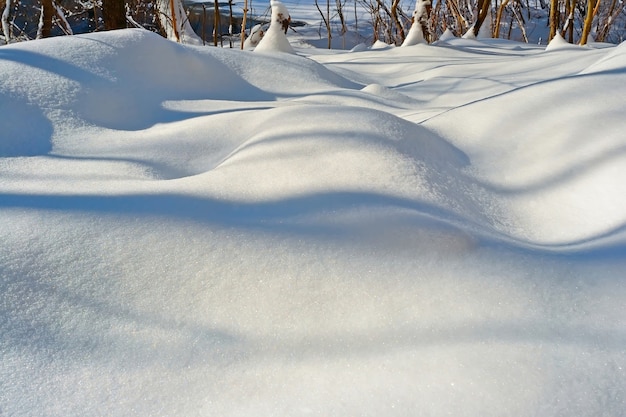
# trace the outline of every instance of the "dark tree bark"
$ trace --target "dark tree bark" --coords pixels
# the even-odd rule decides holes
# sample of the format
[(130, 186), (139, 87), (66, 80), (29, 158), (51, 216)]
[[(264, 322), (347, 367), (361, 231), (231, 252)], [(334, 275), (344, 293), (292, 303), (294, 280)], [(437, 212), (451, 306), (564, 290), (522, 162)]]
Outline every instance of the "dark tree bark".
[(40, 31), (39, 29), (37, 38), (46, 38), (51, 36), (52, 20), (54, 15), (53, 0), (41, 0), (42, 9), (41, 14)]
[(491, 0), (479, 0), (478, 5), (479, 6), (478, 11), (478, 16), (474, 26), (474, 36), (478, 36), (480, 29), (488, 15), (491, 5)]
[(588, 0), (587, 7), (587, 13), (583, 25), (583, 29), (580, 41), (580, 45), (585, 45), (587, 42), (591, 31), (592, 23), (593, 19), (596, 14), (598, 10), (597, 6), (599, 5), (599, 0)]
[(549, 20), (550, 26), (549, 39), (548, 41), (553, 39), (558, 29), (560, 24), (559, 5), (559, 0), (552, 0), (550, 4)]
[(242, 27), (240, 33), (241, 46), (241, 50), (243, 50), (246, 36), (246, 22), (248, 10), (248, 0), (244, 0), (243, 12), (242, 23)]
[(401, 42), (405, 39), (406, 36), (404, 32), (404, 29), (398, 15), (398, 9), (400, 1), (401, 0), (392, 0), (391, 8), (390, 13), (391, 11), (390, 16), (394, 23), (396, 27), (396, 29), (399, 35)]
[(125, 0), (102, 0), (103, 17), (105, 30), (110, 30), (126, 28)]

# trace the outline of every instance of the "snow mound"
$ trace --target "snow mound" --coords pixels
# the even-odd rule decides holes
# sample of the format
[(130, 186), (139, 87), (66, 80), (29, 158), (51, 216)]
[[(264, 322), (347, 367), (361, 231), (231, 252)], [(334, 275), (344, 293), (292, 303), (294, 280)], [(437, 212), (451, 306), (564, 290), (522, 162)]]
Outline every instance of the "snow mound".
[(626, 325), (624, 272), (626, 268), (626, 145), (624, 137), (624, 75), (620, 48), (543, 53), (543, 48), (498, 40), (452, 40), (443, 47), (395, 48), (349, 53), (325, 50), (309, 57), (181, 46), (143, 31), (127, 30), (42, 40), (0, 48), (0, 198), (0, 415), (20, 417), (166, 416), (347, 415), (383, 416), (624, 415)]
[(580, 72), (580, 74), (584, 74), (599, 73), (603, 72), (608, 73), (622, 73), (626, 72), (626, 42), (622, 42), (621, 44), (609, 50), (611, 51), (587, 68)]
[[(424, 124), (466, 151), (472, 162), (472, 173), (490, 189), (507, 213), (501, 221), (503, 232), (519, 239), (540, 244), (574, 244), (595, 239), (622, 228), (626, 223), (626, 216), (622, 207), (626, 193), (622, 179), (626, 176), (626, 155), (623, 151), (625, 144), (623, 125), (618, 116), (623, 110), (623, 98), (626, 94), (626, 73), (620, 73), (608, 80), (601, 73), (587, 74), (545, 81), (472, 103), (434, 118)], [(492, 113), (512, 102), (516, 103), (514, 112), (496, 121), (489, 121)], [(554, 112), (543, 112), (538, 109), (555, 108)], [(567, 103), (567, 111), (559, 111), (563, 103)]]
[(143, 30), (133, 29), (64, 37), (57, 39), (8, 45), (0, 54), (4, 66), (11, 65), (11, 77), (5, 79), (3, 90), (10, 91), (13, 98), (41, 106), (44, 113), (54, 125), (68, 118), (76, 118), (88, 123), (115, 129), (142, 129), (164, 120), (174, 120), (179, 116), (161, 108), (161, 101), (182, 98), (190, 99), (199, 98), (248, 100), (252, 97), (272, 97), (255, 89), (208, 54), (198, 54), (190, 48), (168, 41), (156, 34)]
[(269, 28), (259, 42), (255, 50), (257, 52), (263, 52), (267, 53), (278, 52), (293, 54), (295, 54), (295, 52), (288, 40), (286, 34), (290, 21), (290, 16), (286, 6), (281, 1), (273, 0), (270, 3), (272, 12), (271, 13), (271, 20)]
[(474, 40), (478, 38), (477, 37), (474, 31), (474, 27), (473, 25), (468, 28), (468, 29), (462, 36), (461, 38), (464, 39)]
[(557, 31), (554, 37), (548, 44), (545, 49), (545, 51), (551, 51), (567, 49), (581, 49), (581, 47), (577, 45), (572, 44), (566, 41), (561, 34)]
[(389, 49), (393, 47), (393, 45), (391, 45), (379, 40), (377, 40), (372, 44), (371, 49), (374, 50), (384, 50)]
[(359, 43), (356, 45), (351, 49), (350, 48), (350, 52), (361, 52), (369, 50), (371, 48), (364, 43)]
[(361, 91), (366, 92), (375, 96), (389, 100), (389, 102), (402, 103), (414, 103), (414, 100), (403, 94), (393, 90), (385, 87), (379, 84), (369, 84), (361, 89)]
[[(42, 155), (48, 153), (52, 148), (51, 138), (53, 131), (51, 123), (39, 107), (30, 104), (23, 98), (16, 98), (0, 93), (0, 126), (1, 137), (0, 142), (0, 157), (10, 157)], [(0, 64), (0, 71), (6, 70), (7, 65)]]
[[(226, 49), (204, 48), (197, 51), (209, 55), (220, 62), (245, 81), (259, 90), (271, 94), (273, 98), (284, 97), (341, 89), (359, 89), (363, 86), (350, 81), (317, 62), (311, 59), (297, 55), (285, 54), (262, 54), (242, 53)], [(254, 94), (254, 89), (247, 91), (244, 85), (238, 89), (251, 99), (266, 100), (268, 94), (259, 96)]]
[(255, 48), (258, 44), (262, 38), (264, 34), (263, 24), (257, 24), (250, 29), (250, 33), (246, 39), (245, 38), (244, 46), (246, 50), (251, 50)]
[[(231, 171), (228, 192), (233, 194), (231, 198), (238, 196), (260, 199), (296, 193), (314, 193), (322, 190), (355, 191), (367, 190), (384, 194), (418, 197), (421, 192), (419, 188), (436, 186), (441, 181), (427, 176), (449, 176), (468, 162), (462, 153), (437, 136), (420, 127), (384, 112), (360, 108), (351, 108), (327, 106), (296, 106), (266, 111), (262, 122), (255, 124), (254, 131), (260, 132), (247, 140), (219, 164), (215, 171)], [(294, 166), (298, 166), (298, 175), (294, 176), (291, 171)], [(321, 133), (316, 127), (321, 125), (325, 126)]]
[[(5, 156), (46, 154), (53, 149), (63, 152), (77, 143), (67, 143), (73, 137), (79, 140), (84, 128), (91, 125), (116, 130), (137, 131), (165, 122), (172, 122), (202, 115), (205, 111), (181, 112), (163, 104), (183, 100), (223, 100), (242, 101), (275, 100), (277, 95), (293, 94), (293, 86), (303, 79), (307, 81), (297, 90), (301, 92), (361, 87), (333, 73), (314, 61), (297, 56), (272, 59), (231, 50), (185, 46), (174, 43), (146, 30), (131, 29), (9, 45), (0, 52), (0, 68), (12, 77), (3, 77), (0, 83), (0, 94), (7, 98), (2, 105), (6, 116), (0, 123), (6, 138), (0, 145), (0, 153)], [(26, 116), (35, 123), (25, 126), (19, 122)]]
[(438, 40), (443, 42), (448, 41), (452, 39), (455, 39), (456, 37), (452, 31), (448, 28), (446, 28), (446, 29), (442, 35), (440, 36)]

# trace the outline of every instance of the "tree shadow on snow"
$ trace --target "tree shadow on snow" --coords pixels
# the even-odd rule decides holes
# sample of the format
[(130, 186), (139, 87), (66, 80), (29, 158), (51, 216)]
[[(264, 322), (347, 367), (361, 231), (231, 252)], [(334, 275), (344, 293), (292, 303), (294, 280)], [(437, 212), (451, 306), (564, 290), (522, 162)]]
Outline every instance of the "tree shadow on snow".
[(404, 352), (439, 347), (446, 348), (463, 346), (467, 350), (482, 349), (491, 350), (492, 344), (509, 348), (518, 346), (530, 349), (537, 347), (561, 350), (565, 347), (586, 351), (621, 353), (626, 342), (626, 333), (614, 329), (600, 330), (591, 326), (546, 323), (545, 321), (514, 320), (510, 321), (485, 320), (481, 321), (449, 324), (443, 321), (426, 326), (420, 325), (395, 329), (358, 332), (347, 331), (336, 337), (324, 336), (317, 338), (308, 338), (296, 344), (275, 344), (256, 352), (257, 355), (282, 355), (293, 358), (295, 351), (303, 358), (334, 358), (352, 356), (376, 356), (396, 351)]
[[(118, 364), (127, 369), (153, 366), (156, 361), (163, 366), (178, 369), (196, 365), (200, 362), (219, 366), (240, 358), (243, 353), (243, 338), (231, 332), (189, 320), (178, 320), (157, 312), (144, 312), (107, 299), (99, 299), (94, 295), (81, 294), (80, 289), (66, 289), (64, 279), (50, 281), (50, 277), (34, 277), (32, 273), (28, 276), (16, 275), (6, 275), (0, 283), (0, 344), (7, 348), (56, 359), (63, 358), (88, 363), (92, 361)], [(34, 300), (41, 300), (45, 303), (33, 309)]]
[[(79, 89), (74, 88), (66, 94), (73, 99), (73, 103), (57, 105), (59, 109), (69, 111), (89, 123), (116, 130), (142, 130), (158, 123), (178, 121), (202, 115), (206, 112), (185, 112), (167, 109), (162, 104), (167, 101), (212, 99), (251, 102), (262, 100), (267, 101), (275, 101), (275, 96), (259, 89), (233, 73), (226, 65), (211, 57), (203, 57), (204, 61), (194, 64), (206, 66), (207, 72), (206, 80), (196, 82), (177, 73), (175, 77), (161, 80), (164, 71), (154, 68), (139, 57), (122, 69), (109, 68), (110, 74), (100, 75), (96, 72), (91, 72), (73, 64), (39, 53), (15, 49), (0, 50), (0, 59), (12, 61), (54, 74), (61, 78), (74, 81), (80, 85)], [(58, 100), (54, 97), (42, 98), (54, 102)], [(96, 42), (100, 41), (87, 39)]]
[(21, 101), (11, 99), (0, 93), (0, 138), (0, 157), (12, 157), (45, 155), (52, 150), (51, 136), (53, 132), (53, 128), (51, 122), (42, 112), (39, 108), (27, 104)]

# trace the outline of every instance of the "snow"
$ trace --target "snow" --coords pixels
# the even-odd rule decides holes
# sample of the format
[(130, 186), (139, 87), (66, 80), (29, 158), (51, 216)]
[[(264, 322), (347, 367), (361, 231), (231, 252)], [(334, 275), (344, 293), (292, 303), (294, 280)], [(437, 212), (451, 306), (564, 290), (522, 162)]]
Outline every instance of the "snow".
[(263, 27), (262, 29), (263, 24), (258, 24), (250, 29), (250, 35), (245, 39), (244, 43), (244, 47), (249, 50), (254, 49), (262, 38), (264, 34)]
[(3, 33), (4, 39), (8, 39), (9, 38), (10, 28), (8, 19), (11, 7), (11, 0), (7, 0), (5, 3), (5, 6), (2, 13), (1, 18)]
[(444, 32), (439, 38), (438, 40), (439, 42), (443, 42), (456, 38), (456, 37), (453, 33), (448, 27)]
[(424, 36), (422, 25), (428, 23), (428, 9), (431, 5), (430, 0), (417, 0), (412, 16), (412, 23), (408, 33), (401, 46), (405, 47), (423, 43), (427, 43)]
[(625, 45), (559, 49), (488, 39), (456, 39), (404, 48), (360, 48), (352, 52), (299, 47), (301, 38), (288, 34), (296, 54), (265, 53), (175, 44), (145, 30), (129, 29), (11, 44), (0, 48), (0, 416), (257, 416), (261, 415), (464, 416), (623, 416), (626, 405), (626, 144), (623, 99), (626, 87)]
[(546, 51), (550, 51), (564, 49), (576, 49), (578, 46), (571, 44), (565, 40), (558, 30), (555, 34), (554, 38), (550, 41), (546, 47)]
[(264, 33), (255, 50), (258, 52), (281, 52), (293, 54), (295, 53), (286, 35), (289, 25), (291, 19), (286, 6), (279, 1), (271, 0), (271, 19), (269, 27), (266, 33)]

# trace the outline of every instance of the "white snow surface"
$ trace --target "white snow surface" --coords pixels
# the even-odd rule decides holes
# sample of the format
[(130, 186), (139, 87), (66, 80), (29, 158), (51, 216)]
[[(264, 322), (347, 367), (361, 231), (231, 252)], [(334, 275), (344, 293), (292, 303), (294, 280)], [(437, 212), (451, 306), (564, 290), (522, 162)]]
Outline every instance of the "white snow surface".
[(406, 37), (401, 46), (405, 47), (423, 43), (427, 43), (424, 37), (421, 21), (428, 21), (428, 14), (427, 7), (431, 6), (431, 0), (418, 0), (416, 2), (414, 10), (412, 14), (412, 22)]
[(286, 6), (279, 1), (271, 1), (271, 17), (269, 27), (260, 40), (255, 49), (258, 52), (272, 52), (270, 53), (280, 52), (294, 54), (295, 52), (286, 36), (285, 29), (289, 26), (290, 18), (289, 12)]
[(0, 416), (625, 416), (626, 402), (626, 47), (553, 49), (499, 40), (451, 39), (439, 44), (352, 52), (294, 48), (298, 55), (272, 54), (176, 44), (144, 30), (131, 29), (18, 43), (0, 47)]

